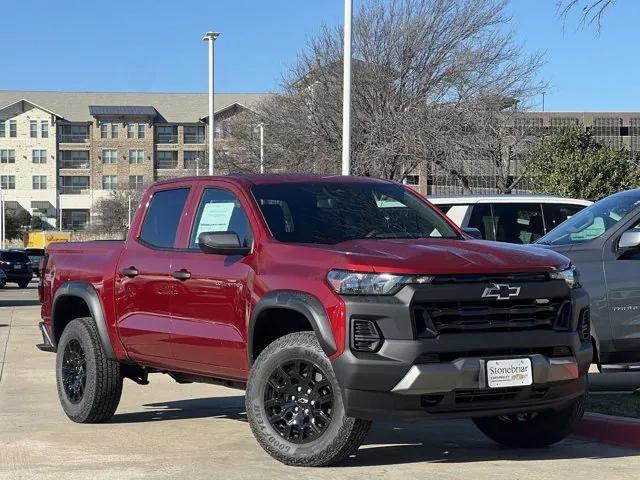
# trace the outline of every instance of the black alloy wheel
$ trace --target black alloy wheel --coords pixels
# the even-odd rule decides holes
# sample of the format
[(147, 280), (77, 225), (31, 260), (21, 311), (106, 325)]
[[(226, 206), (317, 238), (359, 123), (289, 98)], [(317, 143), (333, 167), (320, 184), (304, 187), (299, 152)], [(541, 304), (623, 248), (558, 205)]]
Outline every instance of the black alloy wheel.
[(83, 399), (86, 383), (86, 359), (84, 350), (77, 339), (72, 339), (65, 347), (62, 363), (62, 381), (65, 393), (69, 401), (74, 404), (78, 403)]
[(301, 444), (316, 440), (326, 431), (331, 421), (334, 402), (334, 394), (329, 379), (319, 366), (307, 360), (296, 359), (285, 363), (277, 367), (270, 376), (264, 391), (264, 406), (267, 419), (276, 432), (287, 441), (297, 444)]

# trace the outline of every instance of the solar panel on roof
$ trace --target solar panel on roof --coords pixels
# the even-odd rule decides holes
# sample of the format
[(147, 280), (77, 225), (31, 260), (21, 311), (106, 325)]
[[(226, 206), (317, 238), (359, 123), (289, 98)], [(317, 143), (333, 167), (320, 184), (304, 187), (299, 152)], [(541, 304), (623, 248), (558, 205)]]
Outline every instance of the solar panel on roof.
[(113, 105), (109, 106), (89, 106), (90, 115), (95, 116), (117, 115), (128, 116), (156, 116), (156, 109), (152, 106), (122, 106)]

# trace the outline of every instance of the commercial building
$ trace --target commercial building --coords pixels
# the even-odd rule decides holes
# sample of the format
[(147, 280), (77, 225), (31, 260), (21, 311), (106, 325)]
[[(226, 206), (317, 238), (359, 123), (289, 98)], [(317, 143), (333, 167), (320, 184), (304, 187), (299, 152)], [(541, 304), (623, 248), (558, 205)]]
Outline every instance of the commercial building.
[[(171, 93), (112, 93), (0, 91), (0, 178), (7, 209), (23, 209), (56, 227), (61, 216), (63, 229), (80, 229), (89, 225), (96, 201), (116, 189), (138, 188), (163, 178), (207, 171), (207, 94)], [(216, 116), (226, 118), (255, 104), (265, 94), (217, 94), (215, 98)], [(224, 148), (223, 130), (216, 128), (220, 148)]]

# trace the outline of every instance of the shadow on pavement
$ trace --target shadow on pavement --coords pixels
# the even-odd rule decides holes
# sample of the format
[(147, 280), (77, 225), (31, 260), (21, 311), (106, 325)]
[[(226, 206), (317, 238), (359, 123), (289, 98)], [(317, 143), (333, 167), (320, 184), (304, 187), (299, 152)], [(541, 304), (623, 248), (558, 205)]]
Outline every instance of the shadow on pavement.
[(132, 423), (201, 418), (225, 418), (246, 421), (244, 395), (239, 396), (218, 397), (182, 400), (147, 404), (143, 405), (147, 410), (131, 413), (116, 414), (109, 423)]
[(18, 299), (4, 300), (0, 299), (0, 307), (12, 307), (35, 306), (40, 306), (40, 302), (38, 300)]
[[(468, 463), (492, 461), (518, 461), (589, 458), (620, 458), (640, 454), (630, 450), (575, 440), (570, 443), (563, 443), (549, 448), (533, 449), (512, 449), (500, 446), (485, 438), (469, 421), (397, 422), (375, 422), (363, 445), (355, 455), (337, 465), (341, 467), (376, 466), (424, 462), (451, 463)], [(217, 418), (230, 419), (247, 422), (243, 395), (238, 396), (203, 398), (144, 404), (145, 410), (133, 413), (116, 414), (109, 423), (129, 423), (202, 418)]]

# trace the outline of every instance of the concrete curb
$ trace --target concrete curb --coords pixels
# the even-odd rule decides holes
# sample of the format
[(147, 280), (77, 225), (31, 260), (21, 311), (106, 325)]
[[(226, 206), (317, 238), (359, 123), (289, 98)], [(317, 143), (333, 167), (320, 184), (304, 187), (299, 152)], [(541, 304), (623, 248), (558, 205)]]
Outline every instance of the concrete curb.
[(586, 413), (578, 426), (574, 432), (573, 436), (598, 442), (640, 450), (640, 420), (622, 417), (591, 413)]

